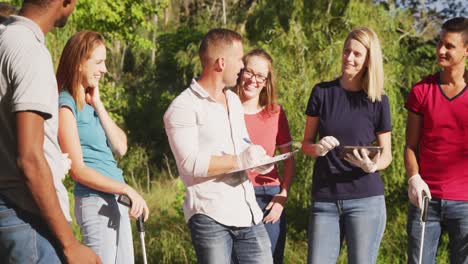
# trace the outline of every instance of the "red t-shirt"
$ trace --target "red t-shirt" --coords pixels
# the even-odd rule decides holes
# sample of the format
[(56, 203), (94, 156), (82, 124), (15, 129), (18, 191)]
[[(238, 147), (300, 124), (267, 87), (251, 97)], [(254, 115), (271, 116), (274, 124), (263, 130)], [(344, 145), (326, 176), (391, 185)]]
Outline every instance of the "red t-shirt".
[[(244, 114), (247, 129), (252, 143), (262, 146), (266, 151), (269, 156), (274, 156), (277, 147), (284, 146), (292, 143), (292, 141), (289, 129), (288, 121), (284, 112), (280, 106), (276, 104), (274, 113), (268, 113), (266, 108), (260, 112), (255, 114)], [(252, 171), (248, 173), (250, 180), (254, 186), (273, 186), (280, 185), (280, 181), (278, 175), (278, 171), (275, 164), (275, 168), (269, 173), (264, 175)]]
[(428, 184), (433, 197), (450, 200), (468, 200), (468, 96), (467, 87), (456, 96), (450, 99), (445, 96), (439, 84), (438, 73), (427, 77), (420, 82), (413, 86), (405, 105), (408, 110), (420, 115), (423, 117), (423, 127), (421, 133), (419, 148), (419, 172), (424, 181)]

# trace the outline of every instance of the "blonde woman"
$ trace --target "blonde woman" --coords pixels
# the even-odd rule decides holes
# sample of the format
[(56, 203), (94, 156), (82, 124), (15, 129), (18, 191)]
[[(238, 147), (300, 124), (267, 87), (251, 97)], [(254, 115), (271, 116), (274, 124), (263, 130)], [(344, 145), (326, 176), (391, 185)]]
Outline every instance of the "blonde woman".
[[(348, 34), (343, 48), (341, 76), (335, 80), (317, 84), (312, 91), (306, 110), (307, 117), (302, 150), (307, 155), (317, 159), (314, 165), (312, 192), (312, 203), (310, 212), (308, 236), (308, 263), (335, 263), (344, 238), (348, 249), (348, 263), (375, 263), (380, 242), (385, 228), (386, 214), (384, 195), (384, 187), (379, 172), (387, 167), (391, 162), (391, 124), (388, 98), (384, 95), (382, 55), (377, 35), (370, 28), (362, 27), (355, 29)], [(365, 150), (355, 150), (343, 158), (340, 154), (340, 146), (366, 146), (374, 144), (384, 147), (381, 152), (371, 159)]]

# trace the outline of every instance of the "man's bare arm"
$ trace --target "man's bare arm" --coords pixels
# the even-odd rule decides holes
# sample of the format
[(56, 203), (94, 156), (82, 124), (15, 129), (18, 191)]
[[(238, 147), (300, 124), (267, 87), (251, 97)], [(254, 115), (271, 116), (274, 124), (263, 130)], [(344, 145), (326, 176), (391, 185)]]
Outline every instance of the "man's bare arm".
[(80, 244), (74, 237), (71, 229), (61, 209), (53, 182), (53, 177), (50, 168), (44, 155), (44, 119), (40, 114), (33, 112), (16, 112), (17, 136), (17, 144), (18, 156), (17, 160), (18, 166), (24, 175), (26, 184), (32, 196), (40, 211), (41, 215), (52, 232), (58, 240), (63, 249), (65, 257), (67, 258), (68, 263), (79, 263), (80, 259), (84, 263), (100, 263), (98, 257), (88, 248)]
[(418, 156), (418, 152), (420, 137), (422, 126), (422, 117), (408, 110), (408, 114), (406, 130), (406, 141), (404, 154), (404, 158), (407, 177), (410, 177), (419, 173)]

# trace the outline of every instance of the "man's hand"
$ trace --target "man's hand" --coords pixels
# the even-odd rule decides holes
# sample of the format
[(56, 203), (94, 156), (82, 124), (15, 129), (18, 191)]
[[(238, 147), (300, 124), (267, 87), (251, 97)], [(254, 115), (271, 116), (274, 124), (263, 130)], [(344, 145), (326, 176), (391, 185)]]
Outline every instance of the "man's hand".
[(76, 242), (65, 248), (64, 249), (64, 255), (68, 264), (100, 264), (102, 263), (99, 257), (89, 248), (81, 244), (77, 241)]
[[(256, 167), (252, 169), (252, 170), (261, 174), (264, 175), (270, 172), (274, 169), (274, 163), (269, 163), (271, 164), (268, 164)], [(271, 159), (271, 157), (265, 154), (264, 155), (262, 159), (261, 157), (261, 161), (260, 163), (264, 162), (270, 159)]]
[(411, 203), (422, 210), (423, 208), (423, 196), (422, 192), (424, 191), (429, 198), (430, 199), (432, 198), (431, 195), (428, 185), (426, 184), (419, 174), (418, 174), (411, 176), (408, 180), (408, 196), (409, 198)]
[(237, 168), (240, 169), (244, 169), (255, 166), (257, 164), (259, 164), (266, 154), (266, 153), (262, 146), (251, 144), (246, 148), (248, 149), (245, 150), (237, 156)]
[[(263, 175), (267, 174), (273, 170), (274, 168), (274, 164), (272, 163), (273, 164), (269, 164), (256, 167), (252, 169), (253, 171), (258, 172), (258, 173)], [(270, 158), (272, 157), (267, 157)]]
[(340, 145), (339, 141), (334, 137), (332, 136), (325, 136), (327, 137), (323, 137), (316, 145), (317, 147), (316, 151), (318, 156), (324, 156), (331, 150)]

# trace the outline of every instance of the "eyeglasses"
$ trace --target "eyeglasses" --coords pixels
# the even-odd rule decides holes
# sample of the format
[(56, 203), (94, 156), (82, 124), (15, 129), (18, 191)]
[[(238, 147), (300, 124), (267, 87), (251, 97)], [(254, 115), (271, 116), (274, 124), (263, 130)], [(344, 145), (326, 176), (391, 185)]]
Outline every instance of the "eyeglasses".
[(264, 83), (269, 78), (261, 74), (255, 73), (251, 70), (247, 68), (244, 68), (243, 71), (244, 76), (248, 78), (248, 79), (252, 79), (254, 76), (257, 83)]

